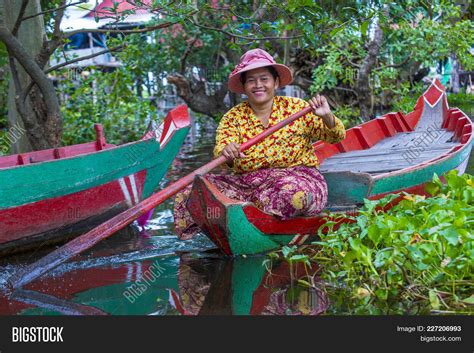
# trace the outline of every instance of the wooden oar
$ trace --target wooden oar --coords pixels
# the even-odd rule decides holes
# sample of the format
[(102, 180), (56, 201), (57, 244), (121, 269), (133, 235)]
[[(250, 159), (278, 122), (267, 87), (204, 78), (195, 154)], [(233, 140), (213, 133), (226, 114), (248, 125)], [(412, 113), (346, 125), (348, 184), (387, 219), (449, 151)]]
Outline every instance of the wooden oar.
[[(126, 226), (145, 213), (163, 202), (180, 191), (193, 182), (195, 176), (207, 173), (226, 161), (225, 156), (220, 156), (203, 166), (194, 171), (160, 191), (123, 212), (117, 215), (88, 232), (78, 237), (61, 247), (53, 251), (44, 257), (20, 270), (13, 274), (8, 281), (11, 290), (21, 287), (29, 283), (43, 274), (82, 252), (90, 248), (100, 241), (110, 236)], [(311, 107), (309, 106), (300, 111), (270, 127), (260, 134), (249, 140), (241, 145), (240, 149), (241, 153), (283, 127), (311, 111)]]

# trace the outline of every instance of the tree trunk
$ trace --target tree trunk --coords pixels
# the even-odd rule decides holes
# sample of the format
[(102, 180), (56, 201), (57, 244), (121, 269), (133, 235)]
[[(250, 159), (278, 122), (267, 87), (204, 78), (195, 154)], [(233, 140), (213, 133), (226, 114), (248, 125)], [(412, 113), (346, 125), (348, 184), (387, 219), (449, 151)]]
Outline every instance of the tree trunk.
[(457, 59), (455, 54), (451, 54), (452, 65), (451, 78), (452, 88), (452, 92), (456, 94), (459, 93), (461, 87), (460, 84), (459, 72), (460, 68), (459, 62)]
[(357, 93), (358, 99), (358, 103), (360, 110), (360, 116), (364, 121), (368, 121), (373, 115), (373, 111), (371, 103), (372, 100), (370, 86), (370, 74), (376, 62), (376, 60), (379, 54), (383, 39), (383, 32), (378, 22), (374, 33), (374, 37), (368, 44), (367, 54), (363, 61), (359, 70), (359, 75), (356, 84), (355, 90)]
[(204, 82), (200, 81), (195, 83), (190, 82), (187, 78), (179, 74), (167, 76), (168, 82), (176, 86), (178, 94), (194, 112), (201, 113), (214, 118), (222, 116), (230, 108), (224, 103), (224, 99), (228, 91), (226, 84), (223, 84), (221, 88), (217, 90), (214, 95), (207, 95)]
[[(37, 16), (22, 22), (15, 37), (12, 32), (18, 17), (23, 1), (9, 0), (0, 0), (0, 4), (3, 9), (0, 24), (0, 40), (4, 42), (9, 53), (11, 78), (10, 82), (8, 104), (8, 121), (11, 129), (27, 132), (10, 139), (12, 153), (18, 153), (60, 146), (62, 126), (58, 101), (54, 86), (44, 73), (42, 68), (35, 59), (41, 49), (46, 37), (43, 20), (43, 16)], [(30, 16), (41, 12), (40, 0), (28, 0), (23, 17)], [(25, 98), (26, 89), (32, 81), (36, 83)]]

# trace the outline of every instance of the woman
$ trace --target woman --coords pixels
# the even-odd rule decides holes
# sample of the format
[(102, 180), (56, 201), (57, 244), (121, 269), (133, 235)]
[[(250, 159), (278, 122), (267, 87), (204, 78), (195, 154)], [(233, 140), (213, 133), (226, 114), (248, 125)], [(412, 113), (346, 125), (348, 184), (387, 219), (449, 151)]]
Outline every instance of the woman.
[[(254, 49), (245, 53), (229, 77), (228, 86), (230, 91), (247, 95), (248, 100), (235, 106), (224, 115), (218, 126), (214, 156), (224, 155), (235, 174), (219, 175), (210, 174), (205, 177), (229, 198), (252, 202), (264, 211), (284, 219), (299, 216), (313, 216), (319, 213), (327, 203), (327, 184), (318, 170), (319, 163), (312, 146), (312, 140), (323, 140), (330, 143), (336, 143), (345, 138), (345, 130), (342, 122), (333, 115), (325, 97), (317, 95), (307, 102), (298, 98), (275, 96), (275, 90), (291, 83), (292, 77), (290, 69), (284, 65), (277, 64), (270, 54), (261, 49)], [(174, 212), (176, 231), (180, 239), (188, 239), (200, 231), (186, 210), (186, 203), (191, 187), (188, 187), (176, 196)], [(240, 145), (263, 131), (309, 105), (314, 111), (300, 118), (271, 135), (261, 142), (245, 151), (245, 154), (239, 152)]]

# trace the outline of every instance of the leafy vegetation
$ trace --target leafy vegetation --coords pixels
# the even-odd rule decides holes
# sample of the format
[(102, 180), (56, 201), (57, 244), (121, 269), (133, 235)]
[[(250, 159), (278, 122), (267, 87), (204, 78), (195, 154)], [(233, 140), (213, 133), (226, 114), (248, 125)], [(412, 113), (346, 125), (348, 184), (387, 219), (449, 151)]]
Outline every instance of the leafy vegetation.
[[(336, 231), (334, 222), (328, 222), (327, 226), (319, 232), (320, 240), (298, 252), (296, 248), (285, 248), (280, 252), (271, 254), (273, 258), (284, 258), (290, 262), (299, 261), (318, 266), (317, 276), (325, 281), (328, 293), (332, 299), (332, 311), (353, 314), (414, 314), (437, 313), (472, 313), (474, 301), (473, 291), (474, 279), (474, 176), (466, 174), (459, 176), (455, 170), (446, 175), (445, 185), (436, 175), (427, 186), (427, 191), (434, 197), (406, 194), (389, 195), (378, 201), (367, 200), (357, 216), (352, 217), (353, 223), (342, 224)], [(404, 198), (388, 212), (382, 212), (384, 205), (400, 196)], [(315, 283), (314, 272), (304, 284), (311, 285)]]
[(95, 139), (94, 123), (101, 123), (104, 127), (104, 132), (109, 143), (119, 144), (139, 139), (144, 133), (150, 119), (160, 119), (155, 117), (156, 109), (151, 100), (138, 96), (134, 90), (136, 83), (132, 72), (124, 68), (119, 68), (112, 72), (88, 71), (82, 71), (82, 81), (80, 85), (76, 86), (73, 80), (64, 80), (61, 84), (62, 96), (64, 100), (61, 108), (64, 124), (63, 142), (67, 145), (90, 141)]

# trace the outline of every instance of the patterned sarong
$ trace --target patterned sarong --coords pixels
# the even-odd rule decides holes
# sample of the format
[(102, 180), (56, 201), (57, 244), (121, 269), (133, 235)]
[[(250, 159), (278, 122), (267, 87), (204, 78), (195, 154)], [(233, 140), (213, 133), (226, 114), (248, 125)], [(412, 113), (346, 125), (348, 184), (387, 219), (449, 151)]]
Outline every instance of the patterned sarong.
[[(228, 197), (236, 200), (252, 202), (263, 211), (274, 215), (284, 220), (299, 216), (315, 216), (324, 208), (327, 202), (327, 184), (317, 168), (300, 165), (295, 167), (285, 168), (275, 168), (261, 169), (243, 174), (207, 174), (205, 178), (215, 185), (219, 191)], [(191, 185), (176, 195), (174, 207), (174, 221), (177, 235), (181, 239), (190, 239), (200, 231), (186, 208), (186, 203), (191, 190)]]

